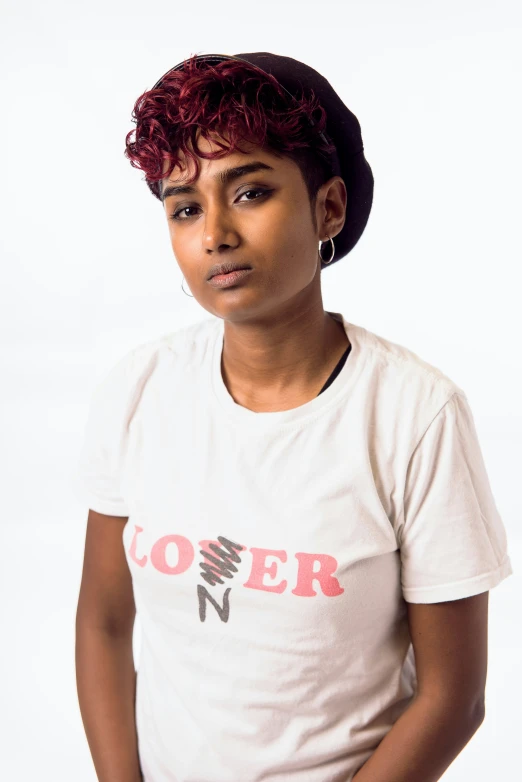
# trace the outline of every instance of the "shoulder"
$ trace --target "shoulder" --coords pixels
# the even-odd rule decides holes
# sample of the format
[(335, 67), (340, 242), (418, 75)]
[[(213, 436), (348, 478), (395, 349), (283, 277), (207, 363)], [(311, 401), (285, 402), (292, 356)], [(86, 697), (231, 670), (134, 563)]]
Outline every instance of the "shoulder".
[(448, 398), (456, 392), (465, 393), (462, 389), (439, 367), (423, 358), (410, 348), (360, 326), (351, 325), (352, 328), (372, 361), (374, 371), (391, 382), (412, 384), (418, 387), (431, 387), (439, 389), (442, 394)]
[(411, 349), (402, 344), (393, 341), (367, 329), (357, 326), (357, 330), (364, 333), (366, 346), (372, 351), (374, 359), (379, 368), (388, 372), (392, 375), (407, 377), (411, 380), (416, 379), (422, 383), (434, 383), (443, 387), (451, 393), (461, 390), (451, 378), (439, 367), (427, 361)]
[(146, 379), (162, 361), (170, 359), (174, 356), (180, 360), (195, 358), (198, 351), (204, 351), (211, 342), (217, 327), (216, 318), (206, 318), (195, 323), (180, 327), (175, 330), (149, 340), (140, 343), (122, 355), (104, 376), (101, 382), (105, 382), (109, 379), (115, 383), (132, 380)]
[(101, 377), (94, 387), (92, 398), (94, 404), (103, 407), (107, 412), (112, 408), (124, 412), (127, 419), (131, 418), (145, 388), (155, 375), (164, 371), (181, 371), (189, 363), (196, 363), (205, 355), (215, 336), (219, 324), (216, 317), (202, 319), (195, 323), (180, 327), (175, 330), (142, 342), (125, 352)]
[(369, 417), (375, 418), (375, 425), (382, 430), (387, 430), (394, 442), (401, 433), (408, 434), (409, 446), (417, 442), (430, 424), (449, 402), (467, 401), (466, 393), (442, 368), (428, 361), (410, 348), (358, 325), (349, 324), (352, 338), (360, 349), (360, 357), (364, 364), (364, 383), (365, 405)]

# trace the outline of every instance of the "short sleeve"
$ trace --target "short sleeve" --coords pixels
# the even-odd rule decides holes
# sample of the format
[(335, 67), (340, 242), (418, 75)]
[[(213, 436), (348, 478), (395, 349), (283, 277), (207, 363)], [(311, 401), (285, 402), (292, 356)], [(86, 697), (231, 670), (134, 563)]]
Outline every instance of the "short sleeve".
[(103, 514), (118, 516), (129, 516), (129, 510), (121, 491), (121, 473), (126, 444), (129, 415), (132, 407), (133, 391), (133, 371), (135, 351), (131, 351), (114, 366), (97, 386), (91, 396), (89, 411), (74, 479), (74, 490), (76, 495), (88, 508)]
[(431, 603), (460, 599), (487, 591), (497, 585), (513, 572), (507, 550), (506, 532), (494, 501), (471, 410), (465, 394), (460, 390), (452, 395), (432, 421), (414, 451), (408, 466), (405, 485), (403, 513), (397, 530), (401, 562), (401, 581), (404, 600), (414, 603)]

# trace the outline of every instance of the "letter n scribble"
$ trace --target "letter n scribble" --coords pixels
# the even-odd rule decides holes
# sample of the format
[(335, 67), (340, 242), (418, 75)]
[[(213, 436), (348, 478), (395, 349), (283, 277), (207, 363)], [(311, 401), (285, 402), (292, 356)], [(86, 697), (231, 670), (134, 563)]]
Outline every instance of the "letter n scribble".
[(204, 622), (206, 617), (206, 600), (210, 601), (216, 610), (221, 620), (226, 623), (229, 617), (229, 594), (232, 588), (230, 587), (226, 589), (223, 595), (223, 606), (221, 607), (208, 591), (207, 588), (202, 585), (198, 584), (197, 588), (199, 608), (199, 614), (201, 622)]

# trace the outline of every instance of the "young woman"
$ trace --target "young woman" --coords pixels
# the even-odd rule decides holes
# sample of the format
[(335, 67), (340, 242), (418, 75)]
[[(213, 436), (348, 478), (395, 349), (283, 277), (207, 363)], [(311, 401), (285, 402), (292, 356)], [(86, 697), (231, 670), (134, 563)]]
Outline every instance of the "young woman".
[[(465, 391), (410, 350), (347, 320), (345, 314), (323, 310), (321, 272), (350, 253), (363, 232), (372, 206), (373, 176), (364, 154), (359, 123), (325, 79), (312, 68), (293, 59), (268, 53), (194, 56), (176, 66), (137, 100), (125, 152), (165, 211), (173, 252), (194, 298), (210, 316), (137, 347), (120, 360), (94, 392), (79, 468), (79, 486), (89, 511), (77, 621), (76, 665), (80, 709), (100, 782), (428, 782), (437, 781), (483, 722), (485, 711), (488, 591), (512, 573), (504, 527), (495, 505)], [(137, 611), (142, 641), (136, 678), (131, 636)]]

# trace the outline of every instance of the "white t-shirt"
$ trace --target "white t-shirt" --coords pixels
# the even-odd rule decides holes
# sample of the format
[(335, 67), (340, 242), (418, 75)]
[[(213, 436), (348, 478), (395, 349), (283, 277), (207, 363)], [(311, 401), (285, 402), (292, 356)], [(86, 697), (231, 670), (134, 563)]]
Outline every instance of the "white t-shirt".
[(406, 348), (391, 342), (338, 315), (353, 347), (340, 373), (322, 394), (294, 410), (256, 413), (235, 403), (220, 374), (225, 322), (213, 316), (137, 347), (119, 361), (94, 392), (77, 477), (77, 491), (88, 507), (103, 514), (129, 516), (122, 533), (132, 580), (142, 639), (137, 677), (136, 724), (144, 782), (349, 782), (411, 702), (417, 686), (405, 604), (455, 600), (490, 590), (512, 573), (504, 527), (495, 504), (466, 395), (452, 380)]

